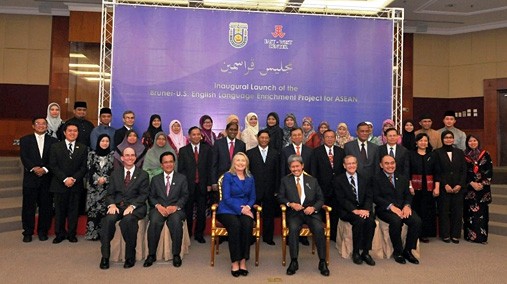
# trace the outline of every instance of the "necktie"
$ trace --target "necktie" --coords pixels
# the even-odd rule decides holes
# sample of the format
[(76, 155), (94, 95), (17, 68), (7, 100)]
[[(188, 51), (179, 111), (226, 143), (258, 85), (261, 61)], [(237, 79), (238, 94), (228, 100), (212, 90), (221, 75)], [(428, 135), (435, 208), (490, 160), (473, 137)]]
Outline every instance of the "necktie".
[(231, 140), (229, 150), (230, 159), (232, 162), (234, 151), (234, 142), (232, 141)]
[(394, 186), (395, 186), (393, 176), (391, 173), (389, 176), (389, 182)]
[(389, 155), (393, 157), (394, 159), (395, 155), (393, 149), (393, 147), (390, 147), (390, 150)]
[(266, 160), (266, 149), (262, 149), (261, 153), (262, 155), (263, 161), (265, 164)]
[(300, 156), (301, 155), (300, 150), (300, 146), (296, 146), (296, 155)]
[(71, 155), (73, 153), (72, 144), (73, 143), (69, 143), (69, 148), (68, 148)]
[(126, 176), (124, 182), (126, 187), (127, 186), (128, 186), (131, 180), (131, 173), (129, 170), (126, 172)]
[(296, 179), (296, 185), (298, 193), (299, 199), (301, 200), (302, 193), (302, 189), (300, 183), (300, 179), (298, 176)]
[(194, 149), (194, 157), (196, 164), (195, 179), (195, 183), (199, 183), (199, 179), (198, 164), (198, 155), (199, 155), (197, 146), (195, 146)]
[(355, 184), (354, 176), (350, 176), (350, 183), (354, 192), (355, 196), (356, 196), (356, 200), (359, 201), (358, 196), (357, 188)]
[(334, 159), (332, 151), (332, 150), (330, 147), (328, 155), (330, 163), (332, 168), (334, 168)]
[(368, 161), (367, 160), (367, 155), (364, 145), (365, 147), (364, 143), (365, 142), (361, 143), (361, 148), (360, 150), (361, 158), (363, 161), (364, 162)]
[(166, 180), (166, 196), (169, 196), (170, 188), (170, 177), (171, 176), (167, 175)]

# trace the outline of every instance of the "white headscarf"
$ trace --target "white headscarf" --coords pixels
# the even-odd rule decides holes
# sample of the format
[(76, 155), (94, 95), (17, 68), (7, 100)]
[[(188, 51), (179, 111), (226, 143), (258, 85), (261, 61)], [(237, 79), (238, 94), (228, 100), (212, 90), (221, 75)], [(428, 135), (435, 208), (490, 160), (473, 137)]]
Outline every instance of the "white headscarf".
[[(53, 102), (48, 105), (47, 111), (47, 115), (46, 119), (48, 123), (48, 128), (47, 133), (51, 136), (55, 138), (57, 138), (57, 132), (59, 128), (62, 123), (61, 114), (61, 109), (59, 105), (55, 102)], [(50, 115), (50, 108), (53, 106), (57, 106), (60, 112), (58, 115), (58, 117), (54, 118)]]
[(249, 120), (254, 116), (258, 119), (258, 117), (256, 113), (251, 112), (247, 114), (245, 118), (245, 131), (249, 131), (250, 132), (254, 134), (252, 135), (257, 135), (259, 130), (259, 123), (257, 122), (258, 123), (254, 126), (252, 126), (249, 124)]
[[(168, 137), (170, 138), (174, 145), (177, 149), (175, 149), (178, 153), (179, 151), (179, 149), (187, 144), (187, 140), (183, 134), (183, 128), (181, 122), (178, 120), (172, 120), (169, 125), (169, 133)], [(172, 126), (176, 123), (178, 123), (180, 126), (180, 132), (177, 134), (175, 134), (172, 130)]]

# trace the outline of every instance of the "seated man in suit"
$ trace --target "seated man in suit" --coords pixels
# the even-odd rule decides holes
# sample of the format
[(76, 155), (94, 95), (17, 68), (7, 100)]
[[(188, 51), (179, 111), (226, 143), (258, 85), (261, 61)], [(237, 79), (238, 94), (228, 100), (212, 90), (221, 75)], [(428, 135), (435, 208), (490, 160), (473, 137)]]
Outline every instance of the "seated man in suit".
[(135, 265), (135, 261), (138, 226), (138, 221), (146, 216), (147, 210), (146, 202), (149, 192), (149, 175), (143, 170), (135, 166), (136, 158), (136, 154), (133, 148), (128, 147), (124, 149), (121, 158), (124, 166), (114, 170), (110, 178), (110, 182), (106, 198), (106, 204), (108, 209), (107, 214), (102, 220), (100, 237), (102, 258), (100, 264), (101, 269), (109, 269), (110, 245), (110, 241), (114, 238), (116, 221), (120, 220), (120, 228), (126, 244), (124, 268), (130, 268)]
[[(376, 225), (372, 206), (373, 200), (373, 192), (370, 180), (357, 173), (357, 158), (351, 155), (344, 157), (343, 166), (347, 172), (335, 178), (334, 183), (335, 194), (339, 205), (337, 210), (341, 219), (352, 224), (353, 250), (352, 259), (355, 264), (362, 264), (363, 261), (369, 265), (374, 266), (375, 262), (368, 253), (372, 246), (372, 242)], [(359, 253), (362, 249), (362, 254)]]
[(395, 158), (396, 164), (396, 172), (403, 175), (410, 180), (410, 153), (404, 146), (396, 144), (399, 138), (399, 134), (395, 128), (388, 128), (383, 132), (387, 139), (387, 144), (378, 147), (379, 154), (378, 157), (382, 157), (386, 155), (390, 155)]
[[(394, 250), (394, 257), (395, 261), (401, 264), (405, 264), (405, 259), (414, 264), (418, 264), (419, 262), (412, 253), (411, 250), (416, 248), (416, 243), (421, 230), (421, 219), (411, 208), (412, 196), (409, 191), (409, 180), (404, 176), (396, 173), (396, 162), (394, 158), (388, 154), (381, 158), (380, 166), (383, 170), (376, 175), (374, 182), (374, 202), (376, 205), (375, 212), (382, 221), (389, 223), (389, 234)], [(408, 231), (404, 249), (402, 245), (401, 234), (403, 224), (408, 224)]]
[(289, 156), (287, 163), (292, 173), (282, 178), (278, 196), (280, 204), (286, 204), (287, 208), (287, 224), (289, 228), (289, 245), (291, 262), (286, 272), (288, 276), (295, 274), (298, 269), (298, 255), (299, 245), (298, 241), (299, 233), (303, 224), (308, 225), (316, 241), (318, 256), (320, 260), (318, 267), (322, 275), (329, 276), (329, 270), (326, 263), (325, 240), (324, 230), (321, 217), (318, 211), (324, 206), (324, 197), (322, 192), (316, 179), (303, 173), (304, 166), (302, 156), (295, 154)]
[(180, 267), (182, 263), (180, 256), (183, 234), (183, 222), (186, 218), (184, 207), (189, 198), (188, 184), (185, 176), (174, 171), (176, 156), (171, 152), (167, 151), (160, 155), (160, 163), (164, 172), (155, 176), (151, 179), (149, 201), (152, 208), (150, 211), (150, 224), (148, 228), (148, 242), (149, 254), (144, 264), (144, 267), (150, 267), (156, 260), (156, 254), (161, 232), (166, 222), (170, 232), (172, 242), (173, 266)]

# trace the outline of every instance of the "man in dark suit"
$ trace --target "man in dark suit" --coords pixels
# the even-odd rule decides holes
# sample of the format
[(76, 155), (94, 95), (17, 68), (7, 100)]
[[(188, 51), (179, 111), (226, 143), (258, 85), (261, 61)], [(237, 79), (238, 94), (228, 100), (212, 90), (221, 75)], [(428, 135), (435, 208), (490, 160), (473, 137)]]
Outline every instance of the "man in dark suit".
[(75, 124), (78, 128), (78, 132), (77, 143), (83, 144), (87, 147), (90, 147), (90, 136), (92, 131), (95, 126), (91, 122), (86, 119), (87, 109), (87, 103), (83, 101), (76, 101), (74, 104), (74, 108), (73, 112), (75, 116), (67, 121), (67, 122), (60, 126), (58, 133), (60, 133), (59, 139), (63, 141), (64, 135), (64, 130), (65, 132), (64, 125), (67, 124)]
[(217, 191), (218, 189), (217, 182), (220, 176), (230, 169), (231, 165), (232, 158), (236, 153), (241, 152), (246, 153), (246, 146), (244, 142), (236, 138), (238, 131), (239, 127), (236, 122), (230, 122), (226, 127), (227, 137), (220, 139), (216, 141), (213, 147), (213, 160), (212, 164), (211, 173), (212, 184), (213, 190)]
[[(397, 263), (405, 264), (405, 259), (414, 264), (418, 264), (419, 262), (412, 253), (411, 250), (416, 248), (416, 243), (421, 230), (421, 219), (411, 208), (412, 196), (409, 191), (409, 182), (406, 177), (395, 172), (396, 168), (396, 162), (394, 158), (388, 154), (382, 157), (380, 165), (382, 171), (377, 174), (374, 180), (374, 201), (376, 205), (375, 212), (382, 221), (389, 223), (389, 234), (394, 250), (394, 258)], [(401, 234), (403, 223), (409, 227), (404, 249), (402, 245)]]
[[(63, 127), (64, 140), (56, 143), (51, 146), (50, 155), (50, 169), (53, 174), (50, 191), (54, 193), (55, 217), (55, 229), (56, 237), (52, 242), (56, 244), (62, 242), (66, 237), (71, 242), (77, 242), (76, 234), (78, 218), (79, 204), (80, 196), (83, 190), (83, 179), (87, 169), (87, 157), (88, 153), (87, 146), (76, 141), (79, 132), (78, 126), (72, 123), (66, 123)], [(65, 223), (68, 218), (68, 234), (65, 228)]]
[(176, 158), (174, 154), (168, 151), (161, 154), (160, 161), (162, 168), (164, 172), (153, 177), (150, 186), (149, 202), (152, 207), (150, 211), (150, 224), (148, 228), (148, 242), (149, 254), (143, 266), (150, 267), (156, 260), (156, 254), (161, 232), (166, 222), (170, 232), (172, 242), (173, 264), (174, 267), (180, 267), (182, 263), (180, 256), (183, 234), (183, 221), (187, 218), (183, 209), (187, 202), (189, 194), (187, 181), (185, 176), (174, 171)]
[(134, 149), (128, 147), (124, 149), (121, 159), (123, 163), (123, 167), (115, 169), (111, 175), (110, 182), (106, 197), (106, 204), (108, 209), (107, 214), (102, 220), (100, 237), (101, 243), (101, 252), (102, 256), (100, 264), (101, 269), (109, 269), (110, 246), (110, 242), (113, 238), (116, 230), (115, 225), (118, 219), (123, 238), (126, 244), (125, 249), (125, 259), (124, 268), (130, 268), (135, 265), (135, 261), (138, 226), (138, 221), (146, 216), (147, 210), (146, 201), (149, 194), (149, 175), (143, 170), (135, 166), (136, 154)]
[[(204, 233), (206, 222), (206, 204), (207, 192), (211, 190), (211, 180), (210, 176), (212, 160), (212, 149), (207, 143), (201, 142), (201, 131), (198, 127), (194, 126), (188, 130), (190, 143), (180, 149), (178, 163), (178, 172), (186, 176), (188, 187), (189, 196), (188, 201), (185, 206), (185, 211), (187, 220), (189, 235), (194, 235), (194, 239), (200, 243), (205, 243)], [(193, 221), (194, 205), (196, 206), (196, 221), (195, 230), (193, 230)], [(193, 231), (196, 233), (192, 234)]]
[(288, 157), (294, 154), (301, 156), (305, 165), (307, 173), (311, 174), (311, 163), (312, 149), (303, 144), (303, 129), (299, 128), (293, 128), (290, 133), (292, 142), (290, 145), (283, 148), (280, 155), (281, 160), (280, 164), (281, 172), (281, 177), (287, 176), (290, 172), (287, 162)]
[(324, 197), (316, 179), (306, 174), (303, 174), (304, 164), (301, 156), (295, 154), (288, 157), (287, 163), (292, 173), (282, 178), (278, 198), (280, 203), (287, 205), (287, 225), (289, 229), (289, 245), (291, 262), (286, 272), (288, 276), (295, 274), (299, 267), (297, 258), (299, 247), (298, 238), (300, 230), (303, 224), (307, 224), (311, 231), (315, 239), (318, 253), (319, 261), (318, 267), (322, 275), (329, 276), (329, 270), (326, 263), (325, 240), (324, 230), (319, 212), (324, 204)]
[[(363, 261), (369, 265), (374, 266), (375, 262), (368, 253), (372, 246), (372, 242), (376, 225), (372, 206), (373, 202), (373, 192), (370, 180), (365, 178), (357, 173), (357, 158), (351, 155), (349, 155), (344, 158), (343, 166), (347, 172), (334, 179), (334, 185), (335, 193), (339, 206), (336, 207), (336, 210), (343, 221), (350, 222), (352, 226), (353, 248), (352, 261), (357, 264), (362, 264)], [(362, 249), (362, 254), (359, 253)]]
[(367, 141), (370, 131), (368, 124), (364, 122), (358, 124), (356, 129), (357, 139), (346, 143), (344, 147), (345, 155), (352, 155), (356, 157), (358, 161), (358, 167), (357, 172), (366, 178), (370, 178), (374, 176), (378, 171), (378, 165), (379, 161), (378, 152), (378, 146), (371, 142)]
[(263, 241), (270, 245), (275, 245), (273, 240), (274, 230), (274, 219), (276, 207), (275, 193), (276, 189), (279, 185), (279, 175), (280, 171), (279, 166), (279, 152), (272, 147), (269, 147), (270, 139), (269, 131), (265, 130), (262, 130), (257, 133), (258, 146), (247, 151), (247, 155), (250, 161), (249, 166), (251, 172), (255, 179), (256, 195), (256, 204), (262, 205), (263, 211), (262, 210), (263, 226), (262, 232), (263, 234)]
[(410, 179), (410, 154), (408, 150), (403, 146), (397, 144), (398, 139), (399, 135), (395, 128), (388, 128), (383, 132), (387, 139), (387, 144), (382, 145), (378, 147), (379, 157), (382, 157), (386, 155), (390, 155), (394, 157), (396, 162), (396, 172), (404, 176), (408, 179)]
[(123, 121), (124, 125), (120, 128), (115, 131), (114, 138), (114, 147), (118, 146), (122, 142), (125, 137), (127, 131), (132, 129), (134, 125), (135, 120), (135, 116), (134, 112), (130, 110), (126, 110), (123, 114)]
[[(342, 165), (344, 154), (344, 150), (339, 147), (334, 145), (336, 141), (336, 133), (332, 130), (327, 130), (323, 133), (324, 139), (324, 144), (318, 147), (313, 150), (312, 159), (311, 163), (312, 167), (311, 173), (316, 177), (324, 195), (325, 204), (335, 209), (337, 204), (335, 193), (334, 195), (333, 179), (345, 171)], [(336, 236), (338, 220), (338, 211), (334, 210), (330, 212), (330, 226), (331, 232), (330, 239), (336, 242)]]
[(20, 157), (24, 168), (23, 181), (23, 197), (22, 210), (23, 238), (23, 242), (31, 242), (35, 227), (35, 214), (38, 205), (39, 208), (37, 233), (38, 232), (39, 240), (44, 241), (48, 239), (47, 233), (51, 223), (52, 213), (52, 197), (49, 188), (51, 177), (49, 170), (49, 159), (51, 145), (59, 141), (47, 134), (47, 120), (43, 117), (35, 117), (32, 121), (33, 134), (27, 135), (20, 139)]

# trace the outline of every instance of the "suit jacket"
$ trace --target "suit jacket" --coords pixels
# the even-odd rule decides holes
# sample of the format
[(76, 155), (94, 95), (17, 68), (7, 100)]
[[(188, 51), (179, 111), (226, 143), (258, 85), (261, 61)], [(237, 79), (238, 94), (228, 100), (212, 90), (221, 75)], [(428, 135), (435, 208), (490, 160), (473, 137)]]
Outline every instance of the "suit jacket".
[[(396, 165), (396, 172), (403, 175), (409, 179), (410, 179), (410, 152), (403, 146), (398, 144), (396, 147), (395, 157)], [(379, 156), (378, 154), (379, 159), (380, 159), (384, 156), (389, 154), (388, 144), (385, 144), (378, 147)]]
[(370, 141), (366, 142), (367, 160), (366, 162), (363, 162), (361, 158), (361, 154), (357, 138), (354, 140), (346, 143), (344, 147), (345, 155), (352, 155), (356, 157), (358, 161), (358, 165), (357, 172), (366, 177), (369, 178), (373, 177), (378, 171), (379, 165), (378, 146)]
[(244, 181), (241, 181), (237, 176), (230, 173), (231, 172), (225, 172), (221, 188), (222, 192), (222, 198), (220, 202), (218, 207), (217, 214), (228, 214), (241, 215), (241, 205), (247, 205), (253, 207), (256, 200), (255, 189), (255, 183), (253, 177), (246, 177)]
[[(23, 185), (25, 187), (37, 187), (41, 185), (41, 183), (46, 183), (49, 185), (51, 174), (49, 163), (51, 146), (58, 141), (58, 140), (45, 133), (44, 139), (43, 154), (41, 158), (35, 134), (31, 134), (25, 136), (20, 139), (20, 158), (24, 168)], [(49, 172), (39, 178), (31, 169), (38, 166), (39, 167), (45, 167)]]
[[(290, 145), (283, 148), (280, 155), (281, 159), (280, 165), (281, 169), (281, 177), (283, 177), (289, 174), (290, 172), (287, 162), (288, 157), (293, 154), (296, 154), (293, 144), (291, 143)], [(307, 146), (303, 144), (301, 144), (301, 156), (303, 160), (304, 165), (304, 169), (308, 174), (312, 174), (311, 162), (312, 150), (312, 149)]]
[(65, 192), (70, 189), (65, 186), (64, 181), (67, 177), (72, 177), (76, 180), (74, 185), (72, 188), (83, 188), (83, 179), (87, 171), (87, 159), (88, 151), (86, 145), (76, 142), (74, 148), (73, 154), (70, 156), (65, 140), (52, 144), (50, 152), (50, 169), (53, 173), (50, 191), (52, 192), (61, 193)]
[(356, 199), (356, 195), (352, 186), (349, 179), (347, 177), (346, 173), (344, 173), (339, 176), (335, 178), (333, 182), (334, 186), (334, 191), (340, 207), (337, 208), (340, 218), (356, 209), (372, 211), (373, 199), (373, 192), (371, 180), (364, 177), (357, 173), (357, 178), (356, 182), (358, 194), (358, 200)]
[(165, 207), (170, 206), (176, 206), (180, 208), (184, 208), (188, 200), (189, 196), (188, 185), (186, 177), (180, 173), (174, 172), (169, 192), (169, 195), (166, 195), (166, 187), (164, 177), (164, 172), (153, 177), (150, 184), (150, 191), (149, 198), (150, 204), (153, 208), (157, 203)]
[[(309, 175), (304, 174), (303, 178), (304, 186), (305, 199), (302, 205), (304, 208), (311, 206), (315, 207), (315, 214), (317, 214), (324, 204), (324, 197), (321, 189), (316, 179)], [(278, 197), (279, 202), (284, 205), (288, 203), (301, 203), (300, 200), (297, 189), (294, 174), (289, 174), (281, 179), (281, 183), (279, 192)], [(294, 210), (289, 210), (288, 213), (290, 213)]]
[[(216, 184), (219, 177), (229, 170), (231, 166), (231, 160), (229, 154), (229, 146), (227, 142), (227, 138), (217, 139), (213, 147), (213, 160), (212, 164), (211, 173), (212, 184)], [(242, 152), (246, 154), (246, 146), (244, 142), (236, 138), (235, 141), (235, 145), (233, 155), (239, 152)]]
[(110, 178), (110, 182), (106, 197), (106, 206), (113, 204), (120, 208), (121, 207), (125, 208), (132, 205), (136, 207), (132, 214), (139, 218), (145, 218), (147, 211), (146, 201), (149, 194), (149, 178), (148, 173), (136, 166), (134, 171), (131, 175), (131, 181), (128, 186), (125, 186), (124, 179), (124, 167), (121, 167), (114, 170)]
[(247, 155), (249, 159), (249, 168), (255, 179), (256, 195), (257, 200), (264, 200), (265, 195), (269, 195), (274, 196), (274, 194), (278, 188), (279, 184), (279, 176), (280, 170), (279, 166), (280, 158), (279, 152), (272, 147), (269, 147), (266, 155), (266, 162), (264, 162), (259, 147), (255, 147), (247, 151)]
[(207, 186), (211, 186), (211, 174), (212, 160), (213, 156), (212, 153), (212, 148), (208, 144), (201, 142), (199, 145), (198, 162), (195, 161), (193, 145), (189, 144), (179, 149), (178, 168), (178, 172), (186, 176), (187, 182), (188, 184), (192, 184), (195, 182), (196, 172), (196, 168), (199, 175), (199, 183), (202, 189)]
[(333, 146), (333, 168), (330, 163), (328, 153), (326, 150), (325, 145), (321, 145), (313, 150), (311, 166), (312, 166), (311, 172), (315, 178), (317, 178), (319, 184), (327, 201), (331, 200), (334, 196), (333, 183), (333, 179), (346, 171), (343, 166), (343, 161), (345, 154), (344, 150), (337, 146)]
[(450, 160), (444, 147), (442, 147), (434, 151), (436, 159), (436, 171), (437, 175), (436, 180), (440, 182), (441, 188), (444, 188), (447, 183), (452, 187), (456, 185), (461, 185), (462, 189), (465, 189), (466, 183), (466, 177), (467, 165), (464, 156), (464, 152), (457, 148), (452, 148), (452, 161)]
[(122, 126), (122, 127), (116, 130), (114, 136), (114, 150), (122, 142), (125, 137), (125, 135), (128, 130), (125, 126)]
[(411, 205), (412, 201), (412, 196), (409, 191), (409, 180), (404, 176), (397, 173), (394, 173), (395, 186), (393, 186), (386, 175), (383, 170), (377, 174), (373, 182), (374, 188), (374, 201), (376, 205), (376, 212), (384, 211), (388, 211), (387, 207), (391, 204), (401, 209), (406, 205)]

